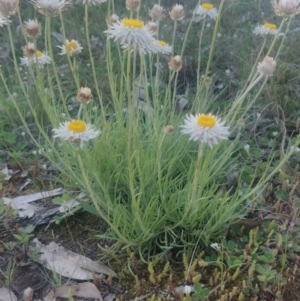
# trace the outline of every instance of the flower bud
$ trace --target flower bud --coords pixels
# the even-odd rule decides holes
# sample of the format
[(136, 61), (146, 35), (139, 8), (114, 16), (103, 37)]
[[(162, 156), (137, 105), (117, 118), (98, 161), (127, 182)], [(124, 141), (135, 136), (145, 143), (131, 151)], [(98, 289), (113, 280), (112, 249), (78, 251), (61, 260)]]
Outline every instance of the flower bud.
[(257, 69), (259, 73), (265, 76), (271, 76), (274, 74), (276, 67), (276, 62), (272, 57), (266, 56), (263, 60), (263, 61), (258, 63)]
[(23, 31), (26, 36), (30, 38), (36, 39), (37, 37), (41, 35), (41, 24), (35, 19), (36, 20), (32, 20), (28, 19), (30, 20), (24, 22), (24, 24)]
[(140, 7), (141, 1), (139, 0), (126, 0), (126, 8), (130, 11), (138, 11)]
[(92, 96), (91, 89), (87, 87), (81, 87), (77, 92), (76, 98), (78, 102), (80, 102), (84, 104), (88, 104), (92, 99)]
[(153, 8), (150, 11), (149, 9), (149, 14), (152, 19), (152, 20), (157, 21), (163, 19), (164, 15), (164, 11), (163, 7), (157, 4), (154, 4)]
[(168, 64), (171, 71), (176, 71), (174, 72), (181, 70), (182, 66), (182, 61), (181, 56), (177, 55), (173, 57), (172, 57), (169, 62)]
[(172, 20), (176, 21), (181, 20), (185, 17), (185, 14), (183, 6), (181, 5), (176, 4), (176, 5), (172, 7), (172, 9), (169, 13)]

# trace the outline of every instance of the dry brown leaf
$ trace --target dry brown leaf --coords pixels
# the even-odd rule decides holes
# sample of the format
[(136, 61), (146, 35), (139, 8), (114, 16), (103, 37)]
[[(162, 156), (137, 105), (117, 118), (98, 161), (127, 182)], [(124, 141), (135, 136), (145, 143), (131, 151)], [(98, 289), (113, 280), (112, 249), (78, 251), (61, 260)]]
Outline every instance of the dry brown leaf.
[(94, 284), (87, 282), (83, 283), (81, 283), (75, 286), (64, 286), (60, 287), (54, 291), (50, 291), (44, 299), (43, 301), (55, 301), (57, 297), (65, 298), (69, 298), (70, 296), (74, 296), (86, 298), (94, 298), (94, 301), (103, 301), (102, 297), (100, 293)]
[(70, 278), (81, 280), (94, 279), (94, 273), (110, 275), (117, 278), (117, 274), (111, 269), (105, 265), (99, 262), (93, 261), (86, 257), (66, 249), (64, 247), (60, 246), (54, 242), (49, 243), (47, 246), (43, 245), (38, 239), (34, 239), (35, 247), (30, 247), (31, 251), (39, 251), (40, 255), (38, 261), (42, 264), (47, 268), (55, 271), (63, 276)]

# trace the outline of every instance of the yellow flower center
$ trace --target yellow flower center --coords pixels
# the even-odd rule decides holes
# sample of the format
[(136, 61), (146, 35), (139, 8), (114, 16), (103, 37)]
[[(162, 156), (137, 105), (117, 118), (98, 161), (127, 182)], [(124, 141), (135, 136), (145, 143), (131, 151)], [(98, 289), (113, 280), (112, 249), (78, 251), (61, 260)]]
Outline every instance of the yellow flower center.
[(37, 50), (36, 53), (36, 57), (41, 57), (43, 53), (41, 51)]
[(212, 128), (215, 127), (216, 123), (216, 120), (214, 116), (208, 115), (203, 115), (205, 114), (201, 115), (197, 118), (197, 124), (200, 126), (208, 128)]
[(80, 120), (74, 120), (70, 122), (67, 127), (68, 130), (76, 133), (81, 133), (86, 131), (87, 127), (85, 122)]
[(201, 5), (203, 9), (208, 10), (210, 10), (214, 8), (213, 4), (207, 3), (202, 3)]
[(163, 47), (167, 45), (168, 44), (164, 41), (158, 40), (157, 43), (158, 44), (161, 46), (163, 46)]
[(77, 45), (76, 41), (73, 41), (66, 43), (66, 48), (68, 52), (69, 52), (74, 49), (77, 49), (78, 45)]
[(265, 28), (271, 30), (276, 30), (277, 28), (277, 26), (275, 24), (271, 23), (266, 23), (262, 26)]
[(136, 19), (128, 19), (126, 18), (122, 20), (122, 24), (127, 27), (140, 29), (144, 27), (144, 22), (140, 20)]

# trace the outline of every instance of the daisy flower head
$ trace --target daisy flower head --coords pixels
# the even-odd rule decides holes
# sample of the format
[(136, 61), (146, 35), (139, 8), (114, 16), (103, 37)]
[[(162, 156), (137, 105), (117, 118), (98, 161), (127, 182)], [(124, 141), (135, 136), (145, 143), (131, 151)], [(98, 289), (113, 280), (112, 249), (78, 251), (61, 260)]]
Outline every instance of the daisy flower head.
[(67, 9), (72, 5), (72, 1), (70, 0), (30, 0), (30, 1), (34, 6), (37, 11), (43, 15), (53, 17), (58, 15), (63, 11)]
[(286, 18), (290, 18), (300, 13), (300, 0), (273, 0), (272, 4), (273, 6), (274, 11), (276, 15)]
[(177, 4), (173, 6), (171, 12), (170, 10), (169, 14), (172, 20), (177, 21), (181, 20), (185, 17), (185, 13), (184, 9), (182, 5)]
[(157, 4), (153, 4), (155, 5), (149, 10), (149, 16), (153, 19), (151, 20), (157, 21), (163, 19), (164, 15), (164, 8), (161, 6)]
[(101, 4), (107, 2), (107, 0), (78, 0), (77, 3), (81, 3), (85, 5), (87, 4), (88, 5), (96, 5)]
[[(25, 56), (20, 58), (21, 62), (21, 65), (29, 66), (32, 65), (36, 65), (40, 68), (42, 68), (45, 66), (43, 65), (49, 64), (51, 63), (51, 59), (49, 55), (39, 50), (36, 51), (32, 54), (30, 54), (30, 50), (31, 52), (32, 48), (28, 47), (27, 50), (25, 45), (24, 52)], [(25, 51), (27, 51), (27, 55), (26, 56)]]
[(154, 44), (157, 50), (157, 53), (166, 54), (171, 54), (172, 50), (172, 47), (164, 41), (160, 40), (156, 40), (155, 39)]
[(274, 73), (276, 69), (276, 62), (272, 57), (266, 56), (263, 60), (263, 61), (258, 63), (257, 69), (260, 74), (264, 76), (272, 76)]
[(275, 24), (266, 22), (262, 25), (259, 25), (254, 28), (253, 33), (256, 35), (261, 35), (265, 36), (270, 35), (277, 35), (279, 32), (276, 25)]
[(124, 49), (128, 49), (132, 50), (134, 49), (138, 50), (143, 49), (143, 50), (148, 49), (149, 45), (154, 41), (153, 34), (144, 24), (144, 22), (138, 19), (129, 19), (125, 18), (112, 24), (108, 26), (108, 30), (104, 31), (108, 36), (108, 37), (120, 42)]
[(187, 134), (190, 136), (190, 140), (199, 141), (199, 142), (208, 144), (212, 148), (213, 144), (218, 144), (220, 140), (227, 140), (229, 135), (228, 127), (224, 126), (224, 122), (215, 116), (211, 114), (199, 114), (195, 115), (191, 115), (187, 116), (184, 122), (184, 125), (180, 126), (182, 128), (181, 133)]
[(91, 139), (93, 139), (100, 135), (101, 131), (94, 129), (94, 127), (90, 124), (88, 124), (81, 120), (73, 120), (71, 121), (66, 121), (60, 124), (58, 128), (52, 130), (54, 134), (53, 137), (56, 138), (61, 138), (64, 140), (68, 141), (77, 145), (80, 145), (81, 149), (83, 147), (84, 143)]
[(36, 20), (38, 19), (33, 20), (29, 19), (28, 21), (24, 21), (23, 31), (26, 36), (30, 38), (36, 39), (37, 37), (41, 35), (41, 24)]
[(204, 18), (207, 16), (211, 18), (212, 19), (216, 19), (218, 15), (218, 11), (217, 10), (213, 5), (214, 4), (208, 3), (203, 3), (199, 5), (194, 12), (195, 15), (199, 17)]
[(7, 17), (15, 14), (16, 13), (19, 6), (19, 0), (0, 0), (0, 12), (2, 15)]
[(61, 50), (61, 51), (60, 55), (64, 55), (68, 53), (71, 56), (75, 56), (80, 53), (83, 48), (82, 47), (78, 42), (77, 40), (73, 40), (69, 41), (67, 38), (65, 44), (66, 45), (58, 46)]

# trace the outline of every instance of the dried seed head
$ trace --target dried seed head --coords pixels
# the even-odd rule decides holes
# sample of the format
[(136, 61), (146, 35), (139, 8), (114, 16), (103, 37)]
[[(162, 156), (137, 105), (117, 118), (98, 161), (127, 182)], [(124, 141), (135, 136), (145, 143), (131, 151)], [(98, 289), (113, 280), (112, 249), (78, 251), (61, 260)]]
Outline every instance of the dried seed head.
[(163, 19), (164, 15), (164, 11), (163, 7), (157, 4), (153, 4), (155, 5), (149, 10), (149, 14), (152, 19), (152, 20), (157, 21)]
[(107, 18), (107, 21), (108, 25), (111, 25), (118, 22), (119, 21), (119, 17), (115, 14), (112, 14), (109, 18), (108, 20)]
[(23, 49), (24, 56), (28, 57), (32, 57), (36, 55), (35, 45), (33, 43), (29, 42), (30, 43), (26, 43), (28, 44), (24, 46)]
[(263, 61), (258, 63), (257, 69), (259, 73), (265, 76), (271, 76), (274, 74), (276, 67), (276, 62), (272, 57), (266, 56), (263, 60)]
[(185, 16), (185, 14), (183, 6), (181, 5), (176, 4), (176, 5), (171, 8), (173, 9), (169, 12), (171, 19), (173, 19), (175, 21), (182, 20)]
[(77, 93), (76, 97), (77, 101), (82, 103), (87, 104), (92, 100), (92, 96), (91, 89), (87, 87), (81, 87), (77, 92)]
[(272, 4), (273, 6), (274, 11), (276, 15), (286, 18), (290, 18), (300, 13), (300, 1), (298, 0), (273, 0)]
[(152, 34), (157, 34), (158, 26), (159, 25), (155, 22), (151, 21), (148, 21), (146, 25), (150, 32), (154, 33)]
[(19, 0), (0, 0), (0, 13), (5, 16), (10, 16), (15, 14), (19, 6)]
[(164, 127), (163, 132), (165, 134), (170, 134), (174, 131), (174, 127), (171, 125), (166, 125), (168, 126)]
[(174, 72), (181, 70), (182, 66), (182, 61), (181, 56), (177, 55), (173, 57), (172, 57), (169, 62), (168, 64), (171, 71), (176, 71)]
[(126, 0), (126, 8), (130, 11), (138, 11), (140, 7), (141, 1), (139, 0)]
[(41, 35), (41, 24), (36, 20), (38, 19), (32, 20), (28, 19), (30, 20), (24, 22), (24, 24), (23, 31), (26, 36), (30, 38), (36, 39), (37, 37)]

